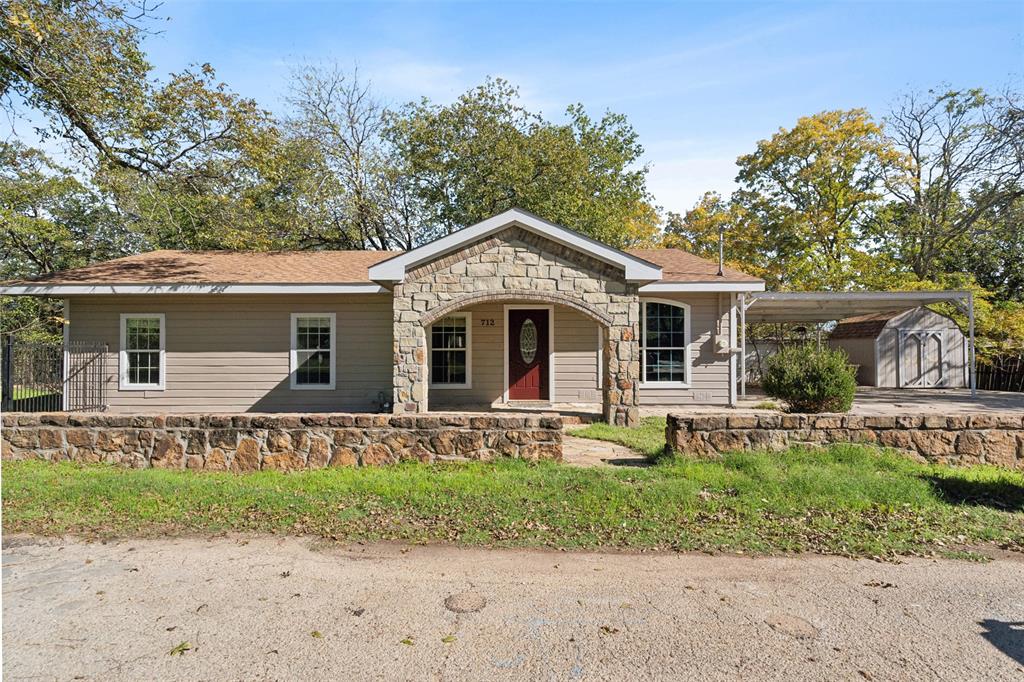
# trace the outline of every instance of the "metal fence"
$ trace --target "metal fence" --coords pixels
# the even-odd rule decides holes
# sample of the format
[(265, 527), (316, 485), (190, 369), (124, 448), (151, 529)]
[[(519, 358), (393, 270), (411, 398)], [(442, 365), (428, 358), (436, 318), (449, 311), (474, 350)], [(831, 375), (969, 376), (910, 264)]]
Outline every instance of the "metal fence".
[[(106, 408), (106, 344), (75, 342), (69, 343), (66, 355), (60, 343), (20, 340), (11, 334), (3, 338), (0, 371), (0, 401), (3, 411), (36, 412), (69, 410), (74, 411), (100, 411)], [(65, 357), (68, 365), (65, 374)]]

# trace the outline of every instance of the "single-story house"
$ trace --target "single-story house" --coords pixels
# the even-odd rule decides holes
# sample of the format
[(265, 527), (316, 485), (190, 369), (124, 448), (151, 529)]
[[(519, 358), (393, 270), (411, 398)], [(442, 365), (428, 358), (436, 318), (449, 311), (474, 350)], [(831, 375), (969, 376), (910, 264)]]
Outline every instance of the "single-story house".
[(640, 405), (735, 404), (737, 388), (737, 300), (747, 293), (764, 291), (763, 280), (676, 249), (619, 250), (515, 208), (407, 252), (325, 251), (276, 253), (155, 251), (57, 273), (36, 280), (4, 283), (0, 294), (62, 297), (65, 302), (65, 347), (78, 341), (107, 344), (106, 407), (113, 412), (237, 412), (478, 410), (507, 405), (601, 404), (609, 423), (636, 424)]
[(875, 313), (846, 318), (840, 321), (830, 335), (829, 342), (831, 346), (845, 350), (853, 363), (858, 366), (858, 383), (865, 386), (911, 388), (962, 388), (969, 385), (968, 358), (968, 342), (966, 336), (952, 319), (924, 307), (919, 307), (908, 310)]

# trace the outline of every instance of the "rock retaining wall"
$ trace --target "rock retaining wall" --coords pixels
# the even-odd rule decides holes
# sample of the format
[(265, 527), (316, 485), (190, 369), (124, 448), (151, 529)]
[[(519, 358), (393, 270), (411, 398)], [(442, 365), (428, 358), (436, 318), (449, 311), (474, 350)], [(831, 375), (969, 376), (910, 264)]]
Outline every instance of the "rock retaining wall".
[(13, 413), (2, 415), (2, 458), (6, 460), (41, 459), (52, 461), (108, 462), (135, 468), (154, 467), (243, 473), (266, 469), (290, 471), (335, 466), (365, 466), (389, 464), (401, 461), (491, 460), (500, 457), (515, 457), (530, 460), (561, 459), (562, 421), (558, 415), (479, 415), (451, 414), (389, 415), (347, 414), (281, 415), (192, 415), (22, 414)]
[(784, 450), (794, 445), (848, 442), (871, 444), (898, 449), (930, 462), (949, 464), (974, 464), (985, 463), (1024, 470), (1024, 413), (945, 416), (930, 415), (874, 416), (835, 414), (811, 415), (759, 415), (695, 416), (669, 415), (665, 436), (668, 446), (685, 455), (716, 456), (723, 452), (741, 450)]

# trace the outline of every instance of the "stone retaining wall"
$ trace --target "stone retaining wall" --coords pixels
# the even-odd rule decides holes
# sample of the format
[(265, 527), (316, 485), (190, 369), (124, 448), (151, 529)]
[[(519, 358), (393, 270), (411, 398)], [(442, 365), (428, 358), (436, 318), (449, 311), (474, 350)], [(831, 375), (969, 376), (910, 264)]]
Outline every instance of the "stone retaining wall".
[(108, 462), (135, 468), (154, 467), (243, 473), (266, 469), (290, 471), (335, 466), (364, 466), (389, 464), (404, 460), (433, 461), (490, 460), (500, 457), (561, 460), (562, 422), (558, 415), (478, 415), (454, 414), (388, 415), (350, 414), (282, 415), (193, 415), (23, 414), (3, 414), (2, 456), (3, 460), (40, 459), (52, 461)]
[(694, 416), (668, 415), (666, 443), (682, 454), (705, 457), (736, 450), (761, 450), (780, 451), (795, 445), (846, 442), (872, 444), (901, 450), (927, 461), (946, 464), (974, 464), (985, 463), (1024, 470), (1024, 413), (944, 416), (929, 415), (875, 416), (836, 414), (810, 415), (760, 415)]

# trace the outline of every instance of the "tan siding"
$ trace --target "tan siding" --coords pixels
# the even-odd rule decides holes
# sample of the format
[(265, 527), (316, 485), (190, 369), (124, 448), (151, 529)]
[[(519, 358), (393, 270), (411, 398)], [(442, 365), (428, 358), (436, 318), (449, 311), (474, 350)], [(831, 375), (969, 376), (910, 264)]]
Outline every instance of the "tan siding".
[[(472, 313), (472, 387), (468, 389), (446, 389), (431, 386), (429, 398), (430, 409), (438, 409), (497, 404), (503, 400), (505, 376), (504, 357), (504, 302), (475, 305), (458, 312)], [(576, 311), (562, 306), (554, 306), (555, 402), (601, 402), (598, 382), (598, 326), (596, 322)], [(494, 320), (493, 326), (484, 322)]]
[[(109, 346), (107, 388), (108, 402), (112, 411), (164, 410), (169, 411), (373, 411), (380, 392), (390, 398), (392, 381), (392, 309), (389, 295), (233, 296), (112, 296), (78, 297), (71, 300), (71, 340), (106, 342)], [(166, 387), (164, 391), (119, 391), (118, 386), (118, 358), (120, 313), (164, 313), (166, 318)], [(336, 389), (331, 391), (289, 389), (290, 314), (294, 312), (335, 312), (337, 318)]]
[(871, 386), (875, 385), (875, 340), (871, 338), (841, 338), (830, 340), (829, 344), (833, 347), (842, 349), (848, 354), (850, 363), (858, 366), (857, 375), (858, 385)]
[(729, 294), (662, 294), (650, 297), (641, 295), (641, 300), (656, 298), (685, 303), (690, 306), (691, 360), (691, 388), (653, 388), (640, 385), (639, 400), (641, 405), (727, 404), (729, 397), (729, 355), (715, 352), (715, 337), (719, 334), (729, 336), (731, 298)]

